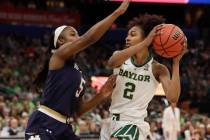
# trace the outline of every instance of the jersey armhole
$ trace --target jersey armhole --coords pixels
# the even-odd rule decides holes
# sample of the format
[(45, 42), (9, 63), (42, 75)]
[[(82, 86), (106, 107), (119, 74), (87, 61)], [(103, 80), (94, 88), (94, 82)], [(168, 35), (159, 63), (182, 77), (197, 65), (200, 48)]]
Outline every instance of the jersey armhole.
[(113, 69), (113, 73), (114, 75), (118, 75), (119, 71), (120, 71), (120, 67), (115, 68)]
[(152, 63), (159, 63), (157, 62), (154, 60), (153, 60), (151, 64), (152, 66), (150, 70), (151, 70), (152, 77), (156, 82), (156, 83), (160, 84), (160, 81), (157, 79), (156, 78), (153, 72), (153, 66), (154, 64)]

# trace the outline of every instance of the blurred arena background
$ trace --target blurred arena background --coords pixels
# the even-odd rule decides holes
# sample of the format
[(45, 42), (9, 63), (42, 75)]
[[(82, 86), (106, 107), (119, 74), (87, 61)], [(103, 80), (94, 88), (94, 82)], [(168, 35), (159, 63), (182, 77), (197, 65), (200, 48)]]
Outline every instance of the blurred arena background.
[[(75, 26), (81, 34), (85, 31), (92, 25), (113, 11), (118, 6), (118, 2), (114, 2), (99, 0), (1, 0), (0, 3), (0, 139), (23, 139), (27, 120), (32, 111), (35, 110), (39, 102), (40, 93), (33, 91), (33, 81), (39, 71), (42, 67), (47, 56), (43, 55), (47, 50), (48, 42), (51, 31), (58, 25), (66, 24)], [(181, 126), (180, 140), (184, 140), (186, 130), (189, 130), (194, 140), (210, 140), (210, 76), (210, 4), (210, 0), (192, 0), (188, 1), (176, 0), (169, 0), (164, 3), (158, 3), (162, 0), (154, 0), (155, 3), (139, 2), (132, 3), (127, 13), (118, 19), (117, 21), (101, 40), (88, 49), (80, 53), (77, 57), (78, 62), (85, 73), (87, 80), (88, 87), (85, 94), (85, 99), (90, 100), (98, 91), (108, 75), (112, 72), (106, 65), (108, 59), (115, 50), (123, 48), (124, 40), (127, 32), (126, 27), (129, 20), (141, 13), (151, 13), (163, 15), (167, 18), (167, 22), (175, 24), (182, 28), (188, 38), (189, 48), (189, 52), (182, 61), (181, 70), (181, 84), (182, 88), (181, 95), (178, 106), (181, 110), (181, 116), (180, 120)], [(98, 139), (100, 130), (103, 120), (107, 118), (109, 114), (108, 109), (109, 105), (109, 101), (105, 101), (93, 110), (79, 119), (73, 124), (78, 135), (85, 139)], [(162, 117), (164, 108), (169, 105), (160, 89), (150, 104), (148, 111), (148, 117), (147, 119), (151, 126), (151, 132), (155, 135), (157, 140), (163, 140), (162, 125)], [(167, 65), (170, 61), (160, 58), (156, 56), (156, 58)]]

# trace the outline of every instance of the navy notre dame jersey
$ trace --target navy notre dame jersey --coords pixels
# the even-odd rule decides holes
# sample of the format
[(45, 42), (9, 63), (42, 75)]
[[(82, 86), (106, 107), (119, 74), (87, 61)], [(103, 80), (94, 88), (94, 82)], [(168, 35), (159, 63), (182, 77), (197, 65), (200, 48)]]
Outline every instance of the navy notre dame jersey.
[(83, 78), (82, 74), (79, 70), (78, 66), (72, 61), (67, 63), (66, 64), (63, 68), (56, 70), (49, 70), (42, 97), (40, 104), (48, 107), (62, 114), (67, 116), (71, 116), (75, 113), (77, 108), (78, 108), (79, 99), (82, 95), (84, 91), (84, 86), (85, 82)]

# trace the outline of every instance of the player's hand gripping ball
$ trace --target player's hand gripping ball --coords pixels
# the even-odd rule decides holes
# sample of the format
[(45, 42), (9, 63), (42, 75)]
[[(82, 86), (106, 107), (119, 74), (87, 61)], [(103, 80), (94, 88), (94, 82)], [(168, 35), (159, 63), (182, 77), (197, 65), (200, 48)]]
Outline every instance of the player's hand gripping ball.
[(186, 39), (185, 35), (181, 29), (177, 26), (172, 24), (163, 24), (163, 27), (157, 31), (157, 35), (154, 37), (153, 42), (153, 48), (155, 52), (156, 53), (161, 56), (167, 58), (172, 58), (180, 54), (184, 50), (186, 43)]

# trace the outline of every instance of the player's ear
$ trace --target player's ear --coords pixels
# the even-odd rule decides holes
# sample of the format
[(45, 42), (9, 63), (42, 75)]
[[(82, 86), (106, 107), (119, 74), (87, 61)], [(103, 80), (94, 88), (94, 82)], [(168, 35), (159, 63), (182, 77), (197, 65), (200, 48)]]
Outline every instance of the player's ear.
[(65, 42), (64, 38), (60, 37), (59, 37), (57, 41), (58, 45), (58, 46), (62, 46)]

